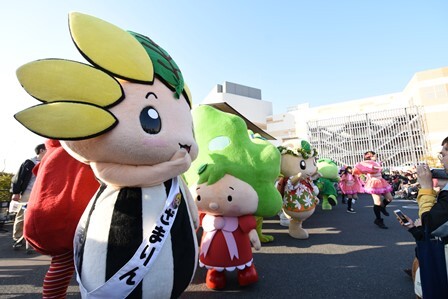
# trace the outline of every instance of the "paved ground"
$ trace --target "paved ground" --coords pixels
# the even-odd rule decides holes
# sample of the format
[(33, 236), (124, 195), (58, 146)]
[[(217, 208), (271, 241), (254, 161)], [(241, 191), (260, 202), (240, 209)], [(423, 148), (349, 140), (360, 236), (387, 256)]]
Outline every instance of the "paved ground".
[[(346, 206), (340, 203), (331, 211), (322, 211), (319, 206), (314, 215), (304, 223), (304, 228), (308, 229), (311, 237), (307, 240), (292, 239), (287, 233), (287, 228), (280, 226), (277, 216), (264, 222), (264, 232), (273, 235), (276, 240), (272, 243), (263, 245), (262, 249), (254, 254), (254, 261), (261, 280), (251, 287), (241, 288), (237, 285), (235, 272), (228, 275), (228, 285), (225, 291), (210, 291), (205, 286), (205, 271), (199, 267), (191, 285), (181, 297), (182, 299), (195, 298), (221, 298), (225, 297), (262, 298), (380, 298), (409, 299), (414, 298), (412, 281), (402, 270), (411, 267), (415, 246), (412, 236), (400, 226), (392, 212), (394, 208), (399, 208), (413, 219), (417, 218), (417, 206), (415, 202), (404, 200), (396, 200), (387, 207), (392, 216), (385, 217), (385, 222), (389, 229), (385, 230), (380, 229), (373, 224), (372, 201), (368, 195), (361, 195), (355, 206), (356, 214), (345, 213)], [(27, 255), (24, 249), (15, 251), (11, 247), (11, 226), (7, 225), (8, 232), (0, 232), (0, 298), (40, 298), (42, 280), (49, 263), (49, 258), (38, 254)], [(79, 298), (78, 288), (74, 279), (69, 289), (68, 298)]]

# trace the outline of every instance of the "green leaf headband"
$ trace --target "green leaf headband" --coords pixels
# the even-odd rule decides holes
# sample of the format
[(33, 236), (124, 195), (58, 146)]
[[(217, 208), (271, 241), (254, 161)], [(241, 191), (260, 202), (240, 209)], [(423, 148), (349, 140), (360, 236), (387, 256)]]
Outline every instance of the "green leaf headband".
[(306, 141), (302, 141), (302, 147), (300, 148), (294, 149), (289, 147), (279, 146), (277, 148), (279, 151), (281, 155), (283, 155), (287, 154), (292, 155), (296, 157), (303, 157), (304, 159), (308, 159), (308, 158), (317, 156), (318, 154), (317, 150), (315, 148), (311, 148), (310, 144)]

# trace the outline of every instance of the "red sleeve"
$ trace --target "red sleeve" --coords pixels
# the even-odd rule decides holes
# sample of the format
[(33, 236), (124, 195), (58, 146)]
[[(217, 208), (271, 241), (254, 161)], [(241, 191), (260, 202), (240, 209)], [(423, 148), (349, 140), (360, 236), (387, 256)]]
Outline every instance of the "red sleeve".
[(243, 215), (245, 216), (240, 216), (238, 220), (239, 220), (239, 225), (242, 231), (246, 233), (249, 233), (251, 230), (256, 229), (256, 220), (254, 216), (252, 215)]

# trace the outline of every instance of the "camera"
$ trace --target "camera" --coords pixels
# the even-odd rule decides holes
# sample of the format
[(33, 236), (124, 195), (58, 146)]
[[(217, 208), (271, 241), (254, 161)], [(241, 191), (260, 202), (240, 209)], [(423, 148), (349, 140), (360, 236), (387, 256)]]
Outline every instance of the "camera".
[(445, 170), (446, 169), (440, 168), (435, 168), (431, 169), (432, 178), (439, 179), (448, 180), (448, 175)]

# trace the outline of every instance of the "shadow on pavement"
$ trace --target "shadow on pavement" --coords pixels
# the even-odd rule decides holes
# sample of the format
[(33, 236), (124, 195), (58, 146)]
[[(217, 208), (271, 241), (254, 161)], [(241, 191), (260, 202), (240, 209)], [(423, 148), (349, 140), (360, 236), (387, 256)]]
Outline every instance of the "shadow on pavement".
[[(362, 194), (354, 207), (357, 213), (353, 214), (345, 213), (346, 206), (340, 203), (331, 211), (322, 211), (320, 205), (316, 211), (302, 226), (311, 234), (308, 240), (297, 240), (289, 237), (287, 228), (279, 225), (278, 217), (266, 218), (263, 227), (264, 233), (273, 235), (276, 239), (271, 243), (263, 244), (260, 251), (254, 251), (254, 264), (259, 275), (259, 283), (243, 288), (238, 286), (236, 272), (227, 272), (227, 288), (222, 291), (208, 290), (205, 285), (206, 270), (198, 267), (196, 274), (190, 286), (180, 298), (231, 298), (235, 297), (254, 298), (382, 298), (409, 299), (414, 298), (412, 281), (403, 270), (411, 267), (415, 246), (413, 238), (405, 229), (401, 227), (392, 212), (394, 208), (399, 208), (413, 219), (417, 217), (416, 203), (408, 200), (396, 200), (387, 207), (391, 216), (383, 217), (389, 229), (383, 230), (373, 224), (374, 217), (372, 209), (372, 201), (368, 195)], [(11, 226), (5, 225), (9, 232), (0, 232), (0, 298), (41, 298), (41, 289), (42, 281), (49, 264), (49, 258), (38, 254), (27, 255), (24, 249), (12, 251)], [(76, 281), (72, 279), (68, 298), (80, 298)]]

